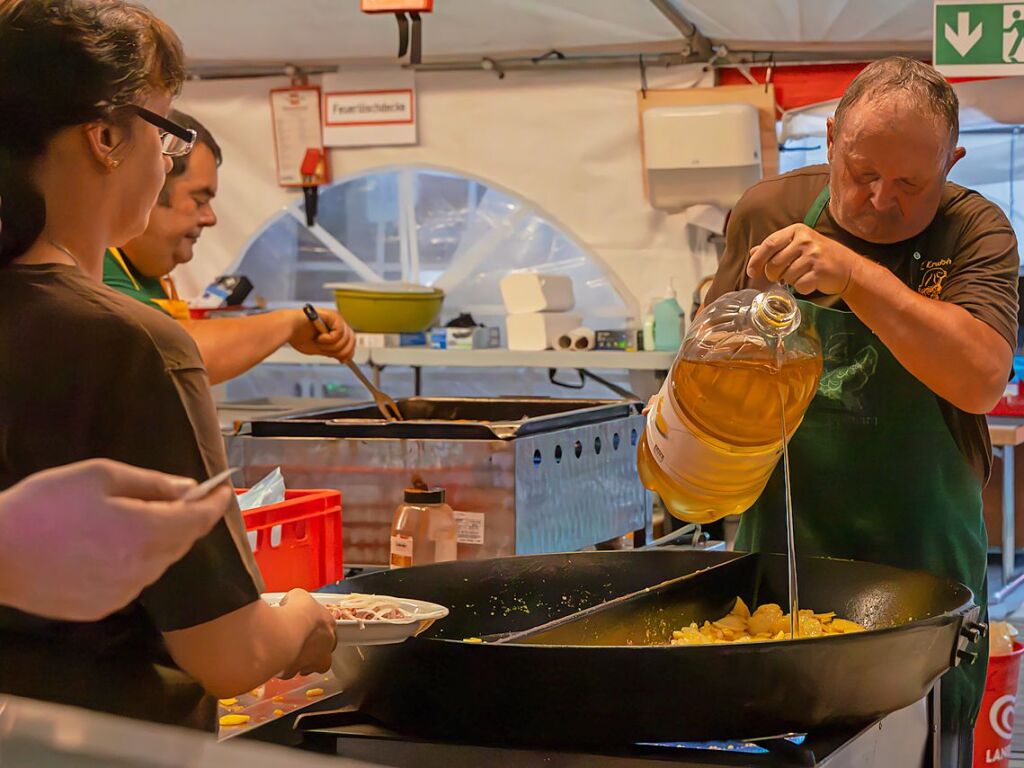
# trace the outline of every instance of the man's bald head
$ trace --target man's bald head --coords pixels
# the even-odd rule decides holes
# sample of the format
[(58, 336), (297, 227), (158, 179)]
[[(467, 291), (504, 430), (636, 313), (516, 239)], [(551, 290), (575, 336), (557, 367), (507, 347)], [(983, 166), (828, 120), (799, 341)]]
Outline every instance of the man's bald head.
[(848, 86), (834, 113), (834, 133), (839, 136), (850, 114), (861, 109), (871, 110), (896, 103), (932, 118), (949, 137), (949, 148), (955, 147), (959, 133), (959, 102), (954, 90), (941, 74), (930, 65), (907, 57), (893, 56), (870, 63)]

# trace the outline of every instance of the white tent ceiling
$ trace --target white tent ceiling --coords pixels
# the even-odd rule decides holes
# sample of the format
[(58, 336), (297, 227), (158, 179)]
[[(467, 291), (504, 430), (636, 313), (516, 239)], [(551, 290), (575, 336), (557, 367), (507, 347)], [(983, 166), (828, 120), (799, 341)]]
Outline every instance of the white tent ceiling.
[(706, 36), (715, 40), (734, 41), (823, 43), (880, 42), (925, 42), (931, 39), (932, 0), (675, 0), (675, 4)]
[[(394, 18), (361, 14), (356, 0), (150, 0), (148, 5), (180, 32), (192, 62), (245, 62), (380, 59), (393, 58), (398, 45)], [(648, 0), (436, 0), (433, 12), (423, 20), (423, 59), (588, 48), (619, 48), (678, 40), (681, 32)], [(923, 49), (931, 35), (931, 0), (668, 0), (671, 5), (696, 25), (703, 35), (719, 42), (795, 43), (809, 48), (848, 43), (878, 45), (915, 43)]]

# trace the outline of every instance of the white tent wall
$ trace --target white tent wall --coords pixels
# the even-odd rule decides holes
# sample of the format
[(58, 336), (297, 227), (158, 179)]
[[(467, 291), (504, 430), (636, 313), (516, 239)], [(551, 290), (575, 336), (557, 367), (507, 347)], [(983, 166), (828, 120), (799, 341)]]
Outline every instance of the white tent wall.
[[(416, 77), (419, 139), (417, 146), (334, 150), (330, 155), (334, 180), (381, 167), (403, 164), (430, 165), (477, 177), (528, 200), (600, 259), (640, 305), (675, 284), (683, 305), (701, 276), (715, 270), (714, 248), (678, 214), (670, 215), (652, 209), (644, 197), (636, 97), (640, 78), (636, 69), (511, 73), (501, 82), (491, 73), (419, 73)], [(203, 234), (194, 261), (176, 271), (183, 295), (194, 295), (232, 263), (258, 228), (295, 197), (276, 185), (268, 92), (287, 83), (284, 79), (189, 81), (178, 105), (208, 125), (225, 152), (217, 201), (218, 225)], [(710, 75), (695, 66), (648, 72), (649, 86), (660, 88), (711, 85)]]

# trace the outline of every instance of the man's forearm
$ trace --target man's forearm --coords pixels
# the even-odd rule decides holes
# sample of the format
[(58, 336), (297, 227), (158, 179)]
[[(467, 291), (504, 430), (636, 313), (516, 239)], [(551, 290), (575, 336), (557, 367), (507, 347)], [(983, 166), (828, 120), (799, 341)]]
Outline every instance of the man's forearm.
[(866, 259), (860, 259), (842, 296), (848, 306), (879, 338), (907, 370), (940, 397), (966, 412), (985, 413), (996, 404), (1004, 388), (1012, 363), (1012, 349), (998, 332), (957, 305), (923, 296), (908, 287), (886, 268)]
[(237, 318), (224, 318), (182, 322), (185, 328), (196, 342), (206, 367), (211, 383), (218, 384), (242, 374), (261, 362), (290, 340), (301, 313), (291, 310), (280, 310), (263, 314)]

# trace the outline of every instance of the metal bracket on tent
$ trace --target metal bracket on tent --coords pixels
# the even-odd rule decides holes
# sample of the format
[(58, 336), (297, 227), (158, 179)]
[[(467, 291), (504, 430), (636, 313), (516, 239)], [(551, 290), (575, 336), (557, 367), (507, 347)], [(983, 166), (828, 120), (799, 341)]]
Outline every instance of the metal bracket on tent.
[(547, 52), (539, 56), (530, 58), (535, 65), (543, 61), (554, 58), (560, 60), (565, 60), (566, 58), (565, 54), (556, 49), (552, 49)]
[(647, 95), (648, 87), (646, 71), (646, 66), (642, 53), (639, 56), (639, 65), (641, 85), (641, 90), (642, 98), (646, 99)]
[(681, 52), (683, 56), (696, 56), (700, 58), (709, 58), (712, 53), (711, 41), (702, 34), (696, 25), (692, 22), (673, 4), (672, 0), (651, 0), (652, 4), (682, 33), (685, 43), (684, 47)]
[(491, 71), (495, 72), (499, 80), (504, 79), (506, 73), (502, 66), (495, 60), (489, 57), (483, 57), (480, 61), (480, 68), (486, 71)]

